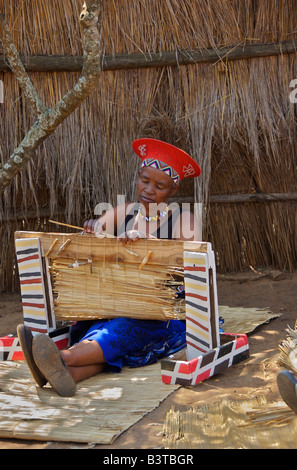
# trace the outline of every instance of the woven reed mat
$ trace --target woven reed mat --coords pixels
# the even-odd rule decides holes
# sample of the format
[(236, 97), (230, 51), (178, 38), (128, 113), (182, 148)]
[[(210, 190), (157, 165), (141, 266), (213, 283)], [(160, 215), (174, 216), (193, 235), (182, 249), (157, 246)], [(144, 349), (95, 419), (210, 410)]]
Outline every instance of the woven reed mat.
[(168, 449), (297, 449), (297, 415), (282, 402), (266, 403), (265, 396), (253, 399), (232, 401), (226, 399), (198, 408), (194, 408), (185, 412), (170, 410), (167, 414), (164, 424), (164, 435), (163, 446)]
[(161, 375), (160, 364), (155, 364), (141, 368), (134, 369), (124, 368), (121, 373), (103, 373), (77, 384), (77, 392), (73, 397), (65, 398), (58, 396), (49, 385), (41, 389), (35, 383), (25, 362), (18, 362), (2, 361), (0, 365), (0, 437), (48, 441), (59, 441), (104, 444), (110, 444), (123, 432), (155, 408), (170, 394), (179, 387), (174, 385), (166, 385), (161, 382)]
[(219, 306), (219, 315), (224, 319), (224, 323), (222, 326), (224, 331), (229, 333), (246, 334), (250, 333), (255, 330), (258, 326), (282, 315), (273, 313), (267, 308), (253, 308), (239, 307)]
[[(161, 375), (160, 364), (134, 369), (124, 368), (120, 374), (104, 373), (78, 384), (76, 396), (69, 398), (61, 398), (48, 386), (40, 390), (36, 385), (25, 362), (15, 362), (5, 361), (0, 363), (0, 437), (34, 440), (76, 442), (103, 444), (110, 444), (123, 432), (138, 421), (146, 414), (154, 409), (169, 395), (180, 387), (176, 385), (166, 385), (161, 382)], [(242, 308), (232, 308), (225, 306), (219, 306), (220, 314), (224, 319), (223, 330), (233, 333), (248, 333), (252, 331), (259, 325), (279, 315), (270, 313), (268, 309)]]

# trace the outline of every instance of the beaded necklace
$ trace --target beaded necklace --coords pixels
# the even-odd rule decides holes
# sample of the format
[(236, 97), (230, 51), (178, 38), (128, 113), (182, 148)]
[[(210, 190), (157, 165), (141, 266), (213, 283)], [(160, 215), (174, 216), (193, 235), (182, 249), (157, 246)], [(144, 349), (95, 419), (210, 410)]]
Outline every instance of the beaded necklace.
[(147, 221), (145, 222), (157, 221), (161, 219), (167, 215), (169, 209), (167, 204), (166, 207), (163, 211), (159, 212), (158, 212), (156, 216), (152, 216), (148, 217), (143, 215), (141, 212), (141, 207), (139, 207), (138, 211), (138, 215), (141, 219)]

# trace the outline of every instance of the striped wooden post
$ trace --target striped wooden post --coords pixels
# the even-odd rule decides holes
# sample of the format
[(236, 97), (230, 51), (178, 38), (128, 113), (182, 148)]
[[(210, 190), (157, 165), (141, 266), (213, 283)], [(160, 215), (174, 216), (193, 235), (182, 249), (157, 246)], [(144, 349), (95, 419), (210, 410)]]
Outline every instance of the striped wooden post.
[(18, 268), (19, 272), (21, 294), (24, 320), (24, 324), (30, 327), (31, 331), (37, 333), (47, 333), (55, 329), (55, 320), (52, 315), (50, 298), (51, 294), (51, 288), (49, 288), (48, 270), (42, 257), (40, 242), (39, 238), (32, 238), (30, 239), (16, 239), (15, 242)]
[(186, 308), (186, 338), (187, 346), (185, 359), (175, 359), (174, 355), (161, 361), (161, 372), (163, 384), (178, 384), (186, 386), (195, 385), (222, 371), (249, 356), (249, 348), (247, 336), (243, 334), (233, 335), (226, 333), (220, 335), (219, 324), (219, 315), (217, 291), (215, 257), (210, 243), (208, 243), (206, 252), (184, 251), (184, 273)]
[(216, 270), (213, 253), (209, 243), (207, 253), (192, 252), (184, 251), (184, 273), (185, 287), (186, 309), (186, 325), (187, 357), (189, 360), (216, 347), (220, 344), (219, 329), (219, 321), (218, 306), (216, 288)]

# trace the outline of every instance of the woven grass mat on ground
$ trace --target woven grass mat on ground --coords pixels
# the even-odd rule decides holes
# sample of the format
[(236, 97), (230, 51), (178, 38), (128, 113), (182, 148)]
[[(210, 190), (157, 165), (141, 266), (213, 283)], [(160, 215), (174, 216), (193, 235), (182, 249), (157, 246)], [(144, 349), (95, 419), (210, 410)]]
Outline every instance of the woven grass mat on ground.
[(246, 334), (250, 333), (255, 330), (258, 326), (282, 315), (273, 313), (267, 308), (255, 308), (239, 307), (219, 306), (219, 315), (224, 319), (223, 330), (229, 333)]
[[(154, 409), (179, 386), (162, 384), (160, 364), (156, 364), (142, 368), (132, 369), (124, 368), (120, 374), (104, 373), (78, 384), (76, 396), (69, 398), (61, 398), (48, 386), (42, 389), (37, 388), (25, 362), (0, 362), (0, 437), (8, 438), (27, 439), (46, 441), (81, 442), (101, 444), (111, 444), (120, 434), (138, 421), (146, 414)], [(220, 314), (224, 319), (224, 331), (232, 333), (248, 333), (252, 331), (258, 326), (279, 315), (270, 313), (269, 309), (245, 308), (232, 308), (225, 306), (220, 307)]]
[(103, 373), (78, 384), (76, 394), (70, 398), (62, 398), (55, 393), (49, 385), (42, 389), (36, 386), (25, 362), (15, 362), (5, 361), (0, 363), (0, 436), (7, 438), (28, 439), (46, 441), (59, 441), (104, 444), (110, 444), (123, 432), (155, 408), (170, 394), (179, 386), (162, 384), (160, 364), (154, 364), (146, 367), (135, 369), (124, 368), (121, 373)]
[(191, 409), (185, 412), (170, 410), (167, 414), (164, 426), (164, 447), (168, 449), (297, 449), (297, 415), (282, 402), (266, 403), (265, 396), (254, 399), (233, 401), (225, 399), (203, 407)]

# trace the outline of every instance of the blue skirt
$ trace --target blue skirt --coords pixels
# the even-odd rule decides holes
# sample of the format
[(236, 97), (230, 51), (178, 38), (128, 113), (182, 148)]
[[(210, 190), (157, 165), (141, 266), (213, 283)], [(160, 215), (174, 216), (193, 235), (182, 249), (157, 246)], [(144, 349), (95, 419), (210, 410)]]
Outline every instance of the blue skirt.
[(71, 345), (83, 340), (95, 340), (100, 346), (102, 350), (109, 369), (116, 371), (120, 371), (123, 366), (138, 367), (150, 364), (155, 362), (161, 358), (170, 355), (186, 346), (186, 329), (185, 322), (180, 320), (161, 321), (157, 320), (140, 320), (123, 317), (119, 317), (111, 320), (89, 321), (79, 321), (71, 328)]

